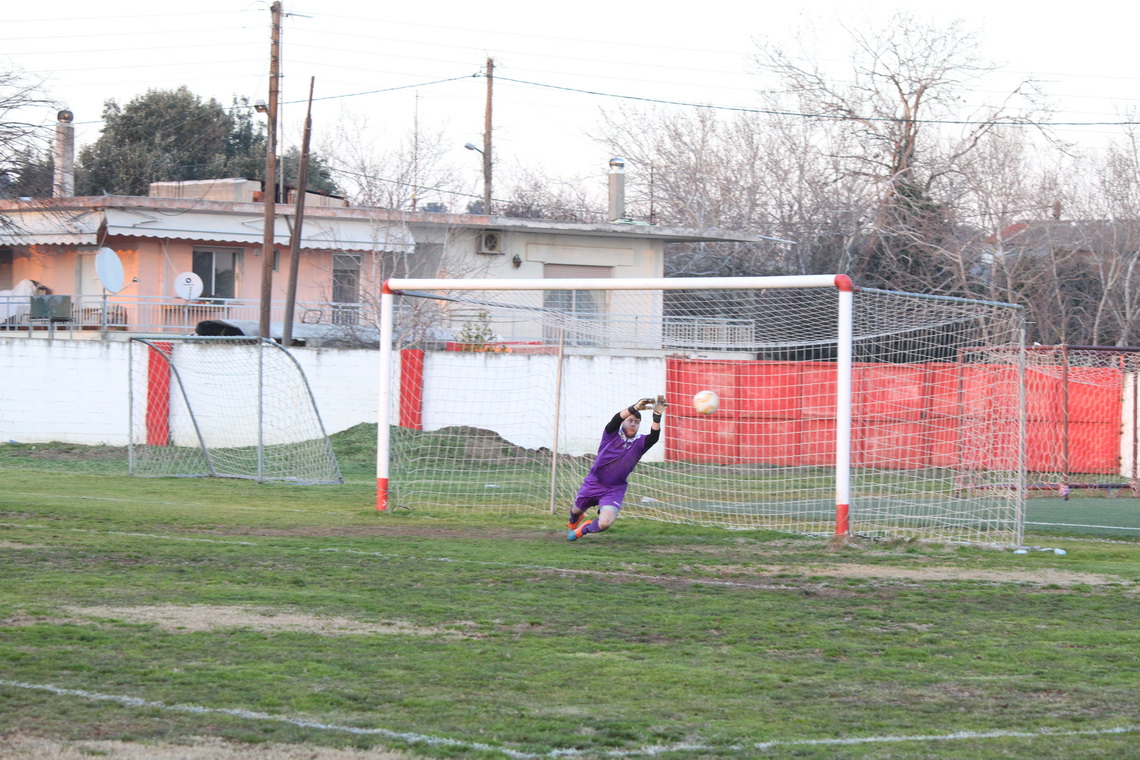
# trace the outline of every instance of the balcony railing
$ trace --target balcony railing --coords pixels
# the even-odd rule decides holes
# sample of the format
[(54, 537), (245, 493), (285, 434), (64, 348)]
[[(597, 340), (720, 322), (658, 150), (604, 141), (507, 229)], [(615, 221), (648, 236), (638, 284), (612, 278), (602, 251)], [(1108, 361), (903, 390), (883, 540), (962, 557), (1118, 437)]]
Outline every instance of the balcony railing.
[[(66, 330), (187, 334), (194, 332), (199, 322), (206, 320), (260, 321), (261, 301), (249, 299), (200, 299), (192, 301), (154, 297), (115, 296), (0, 296), (0, 331)], [(294, 323), (351, 326), (375, 325), (374, 309), (361, 303), (296, 302), (294, 309)], [(270, 302), (270, 322), (284, 322), (285, 300)]]
[[(222, 320), (257, 325), (260, 320), (260, 302), (252, 299), (202, 299), (191, 301), (175, 298), (112, 296), (0, 296), (0, 335), (39, 335), (80, 331), (108, 333), (191, 334), (205, 320)], [(718, 318), (606, 313), (548, 313), (536, 321), (534, 312), (505, 317), (499, 314), (486, 325), (494, 341), (519, 342), (573, 346), (606, 346), (613, 348), (748, 350), (754, 347), (754, 326), (747, 320)], [(333, 336), (374, 344), (379, 319), (372, 303), (297, 302), (294, 309), (294, 324), (329, 327), (318, 334), (326, 339)], [(455, 341), (466, 325), (488, 319), (480, 310), (459, 309), (426, 326), (421, 337), (429, 342)], [(270, 323), (284, 322), (285, 301), (271, 302)]]

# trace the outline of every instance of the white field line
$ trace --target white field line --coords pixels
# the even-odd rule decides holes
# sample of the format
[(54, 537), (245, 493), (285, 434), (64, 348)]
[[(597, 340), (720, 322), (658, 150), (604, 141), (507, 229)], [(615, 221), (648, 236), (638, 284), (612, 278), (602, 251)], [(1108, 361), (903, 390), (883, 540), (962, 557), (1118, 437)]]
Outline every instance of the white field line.
[(171, 704), (118, 695), (112, 695), (60, 687), (48, 684), (37, 684), (0, 680), (0, 686), (45, 691), (61, 696), (72, 696), (93, 700), (114, 702), (127, 707), (165, 710), (194, 714), (226, 715), (248, 720), (281, 722), (300, 727), (319, 730), (345, 732), (360, 735), (375, 735), (416, 744), (438, 745), (503, 753), (515, 757), (524, 758), (537, 756), (524, 753), (518, 753), (484, 744), (414, 733), (392, 731), (381, 728), (365, 728), (342, 726), (251, 711), (242, 709), (205, 707), (196, 705)]
[[(583, 756), (587, 751), (575, 749), (551, 749), (545, 752), (524, 752), (487, 744), (444, 737), (385, 729), (345, 726), (233, 708), (217, 708), (184, 704), (170, 704), (133, 697), (70, 689), (48, 684), (34, 684), (0, 679), (0, 686), (48, 692), (60, 696), (111, 702), (130, 708), (154, 709), (201, 715), (224, 715), (246, 720), (278, 722), (309, 729), (381, 737), (408, 743), (450, 747), (496, 753), (520, 760)], [(723, 746), (695, 744), (656, 745), (626, 750), (588, 751), (589, 756), (624, 757), (651, 756), (672, 752), (687, 751), (710, 752), (726, 750), (751, 753), (757, 750), (812, 746), (847, 746), (872, 743), (889, 744), (920, 742), (1020, 738), (1032, 739), (1083, 736), (1118, 735), (1140, 732), (1140, 726), (1121, 726), (1102, 729), (1066, 730), (1046, 728), (1033, 731), (961, 731), (937, 735), (882, 736), (765, 741), (742, 745)]]
[(1097, 543), (1101, 543), (1136, 546), (1137, 540), (1130, 540), (1118, 539), (1073, 536), (1069, 537), (1058, 537), (1057, 543), (1068, 542)]
[(1076, 527), (1108, 530), (1135, 531), (1136, 527), (1115, 526), (1111, 526), (1092, 524), (1068, 523), (1038, 522), (1026, 521), (1024, 525), (1030, 526), (1065, 527)]

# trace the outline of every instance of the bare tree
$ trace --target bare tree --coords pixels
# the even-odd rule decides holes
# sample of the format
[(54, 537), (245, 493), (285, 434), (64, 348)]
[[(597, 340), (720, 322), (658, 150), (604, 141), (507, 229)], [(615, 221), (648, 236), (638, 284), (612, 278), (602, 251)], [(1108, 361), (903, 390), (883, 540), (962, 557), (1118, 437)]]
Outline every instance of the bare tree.
[[(1033, 82), (1024, 82), (999, 103), (983, 106), (963, 120), (958, 105), (967, 85), (994, 70), (996, 65), (980, 59), (978, 38), (958, 21), (943, 29), (923, 23), (906, 13), (897, 13), (880, 28), (845, 27), (852, 44), (850, 68), (835, 76), (822, 71), (805, 46), (793, 52), (779, 45), (765, 44), (755, 59), (758, 67), (781, 78), (787, 105), (808, 117), (829, 122), (849, 138), (838, 143), (850, 152), (830, 155), (847, 177), (871, 181), (875, 190), (875, 205), (849, 270), (862, 282), (922, 291), (951, 292), (963, 290), (960, 237), (954, 227), (954, 214), (945, 192), (962, 162), (999, 125), (1034, 118)], [(954, 132), (939, 121), (962, 122)]]
[[(1127, 224), (1115, 224), (1114, 247), (1106, 257), (1101, 257), (1102, 280), (1106, 296), (1098, 313), (1094, 334), (1099, 336), (1103, 334), (1117, 345), (1127, 346), (1140, 344), (1140, 135), (1133, 124), (1128, 127), (1122, 139), (1111, 146), (1105, 158), (1104, 170), (1093, 175), (1098, 178), (1099, 195), (1109, 200), (1111, 204), (1107, 215), (1109, 219), (1128, 220)], [(1135, 122), (1137, 114), (1132, 113), (1129, 120)], [(1102, 330), (1102, 324), (1110, 326), (1108, 330)]]
[(666, 266), (667, 274), (678, 276), (722, 276), (846, 271), (848, 259), (873, 202), (870, 183), (849, 173), (840, 157), (851, 152), (850, 137), (828, 123), (781, 112), (785, 107), (766, 96), (758, 109), (748, 112), (727, 113), (713, 109), (626, 109), (605, 114), (603, 138), (610, 149), (630, 161), (630, 205), (649, 221), (702, 229), (749, 230), (779, 239), (757, 244), (695, 244), (672, 247)]
[[(1140, 340), (1140, 173), (1140, 132), (1132, 125), (1127, 127), (1119, 139), (1112, 141), (1101, 159), (1091, 161), (1082, 176), (1092, 178), (1081, 204), (1072, 206), (1080, 216), (1068, 225), (1068, 233), (1081, 235), (1068, 246), (1079, 259), (1082, 276), (1062, 283), (1062, 290), (1083, 307), (1078, 327), (1083, 342), (1101, 345), (1131, 345)], [(1134, 122), (1138, 114), (1126, 114), (1126, 120)]]
[(1128, 345), (1140, 339), (1140, 155), (1138, 135), (1128, 129), (1100, 158), (1073, 153), (1046, 154), (1024, 142), (990, 140), (978, 150), (964, 175), (970, 177), (969, 203), (994, 231), (982, 275), (976, 279), (986, 297), (1019, 303), (1026, 306), (1030, 339), (1045, 343)]
[(506, 199), (499, 202), (495, 212), (502, 216), (525, 219), (544, 219), (571, 222), (594, 222), (603, 221), (604, 213), (599, 210), (601, 203), (586, 189), (594, 185), (604, 187), (604, 180), (584, 179), (580, 178), (568, 181), (551, 178), (539, 169), (510, 172), (497, 186), (501, 189), (496, 194)]
[(994, 68), (977, 57), (978, 41), (958, 23), (944, 29), (923, 25), (904, 13), (879, 30), (847, 29), (852, 43), (850, 69), (831, 76), (821, 71), (806, 48), (793, 53), (777, 45), (763, 47), (756, 62), (783, 82), (778, 91), (763, 93), (754, 111), (729, 114), (712, 109), (624, 109), (605, 114), (601, 140), (642, 175), (630, 195), (644, 218), (688, 227), (750, 229), (795, 243), (745, 246), (693, 245), (672, 253), (668, 273), (687, 275), (850, 272), (863, 284), (922, 291), (971, 293), (979, 243), (990, 233), (969, 225), (975, 214), (954, 204), (968, 200), (960, 172), (980, 144), (1004, 124), (1025, 118), (1034, 103), (1029, 82), (1002, 102), (976, 110), (964, 126), (953, 129), (933, 122), (962, 117), (956, 110), (967, 83)]
[(330, 166), (341, 184), (345, 186), (354, 205), (373, 206), (397, 210), (423, 210), (427, 207), (444, 211), (466, 197), (461, 191), (455, 169), (445, 162), (446, 148), (443, 131), (424, 133), (416, 127), (402, 139), (396, 150), (379, 153), (365, 135), (369, 133), (366, 117), (341, 118), (337, 126), (322, 144), (322, 152), (329, 157)]
[(0, 70), (0, 196), (25, 193), (21, 193), (20, 188), (39, 187), (43, 165), (48, 164), (45, 154), (50, 154), (51, 130), (42, 125), (30, 122), (22, 115), (33, 109), (54, 106), (54, 102), (43, 93), (41, 81), (20, 70)]

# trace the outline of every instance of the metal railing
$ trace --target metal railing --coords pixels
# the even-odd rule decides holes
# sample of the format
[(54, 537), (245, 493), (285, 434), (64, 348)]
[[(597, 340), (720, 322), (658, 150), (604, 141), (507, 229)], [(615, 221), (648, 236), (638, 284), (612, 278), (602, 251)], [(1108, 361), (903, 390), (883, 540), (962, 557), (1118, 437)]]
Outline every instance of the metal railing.
[[(51, 296), (0, 296), (0, 335), (18, 333), (96, 331), (104, 333), (193, 334), (203, 320), (223, 320), (258, 324), (260, 317), (260, 301), (249, 299), (203, 299), (193, 300), (139, 296)], [(555, 343), (562, 339), (567, 345), (746, 350), (755, 343), (753, 323), (740, 319), (604, 313), (563, 313), (534, 319), (534, 313), (517, 319), (499, 317), (491, 319), (488, 328), (499, 340)], [(345, 336), (371, 336), (378, 324), (377, 312), (370, 303), (296, 302), (293, 317), (297, 325), (324, 325)], [(432, 334), (458, 336), (467, 322), (487, 318), (479, 309), (459, 309), (445, 317), (446, 324), (435, 324)], [(270, 323), (284, 322), (285, 300), (271, 302)]]
[[(260, 321), (260, 301), (249, 299), (200, 299), (191, 301), (175, 298), (109, 295), (103, 296), (0, 296), (0, 334), (6, 331), (64, 330), (188, 334), (194, 332), (199, 322), (206, 320)], [(365, 303), (296, 302), (294, 309), (295, 323), (349, 326), (376, 325), (374, 311)], [(270, 302), (270, 322), (283, 322), (286, 303), (282, 300)]]

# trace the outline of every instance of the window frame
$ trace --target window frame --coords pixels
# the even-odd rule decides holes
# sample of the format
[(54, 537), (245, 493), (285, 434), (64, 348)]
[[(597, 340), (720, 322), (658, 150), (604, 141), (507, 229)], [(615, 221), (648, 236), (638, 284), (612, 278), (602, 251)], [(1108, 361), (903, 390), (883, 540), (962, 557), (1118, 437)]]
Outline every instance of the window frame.
[[(203, 284), (202, 298), (217, 299), (235, 299), (239, 297), (241, 273), (243, 260), (244, 249), (239, 247), (194, 246), (191, 255), (191, 268), (193, 272), (201, 277)], [(219, 254), (232, 256), (232, 276), (229, 289), (232, 293), (226, 296), (218, 293), (219, 270), (217, 259)], [(208, 274), (203, 268), (198, 266), (199, 257), (207, 254), (211, 257)]]

